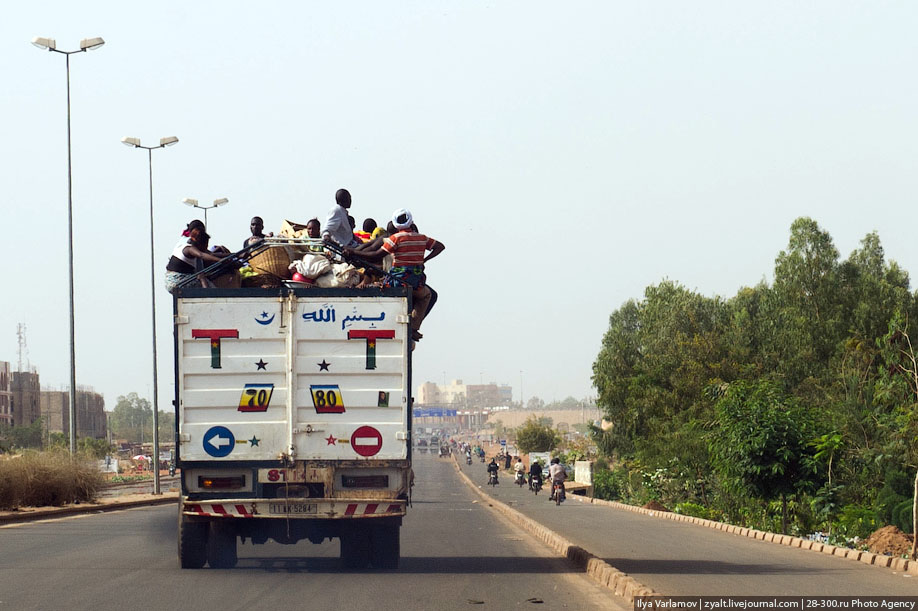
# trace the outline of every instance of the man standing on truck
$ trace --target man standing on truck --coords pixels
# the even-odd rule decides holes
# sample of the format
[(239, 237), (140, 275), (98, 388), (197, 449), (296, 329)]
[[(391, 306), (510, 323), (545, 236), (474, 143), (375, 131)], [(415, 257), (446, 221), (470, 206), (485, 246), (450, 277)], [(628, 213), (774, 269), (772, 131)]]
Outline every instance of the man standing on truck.
[(325, 228), (322, 235), (325, 240), (334, 242), (343, 247), (353, 247), (359, 243), (354, 235), (352, 227), (348, 219), (348, 215), (347, 211), (351, 206), (351, 196), (348, 190), (341, 188), (336, 193), (336, 204), (334, 208), (330, 210), (328, 214)]

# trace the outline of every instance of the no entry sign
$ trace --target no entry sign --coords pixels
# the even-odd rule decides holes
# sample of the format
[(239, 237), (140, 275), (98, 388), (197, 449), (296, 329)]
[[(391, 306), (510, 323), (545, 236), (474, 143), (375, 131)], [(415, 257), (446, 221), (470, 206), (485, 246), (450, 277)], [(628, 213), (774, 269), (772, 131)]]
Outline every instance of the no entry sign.
[(350, 439), (352, 448), (361, 456), (368, 457), (376, 455), (380, 450), (382, 446), (382, 438), (380, 432), (375, 428), (368, 426), (361, 426), (355, 430)]

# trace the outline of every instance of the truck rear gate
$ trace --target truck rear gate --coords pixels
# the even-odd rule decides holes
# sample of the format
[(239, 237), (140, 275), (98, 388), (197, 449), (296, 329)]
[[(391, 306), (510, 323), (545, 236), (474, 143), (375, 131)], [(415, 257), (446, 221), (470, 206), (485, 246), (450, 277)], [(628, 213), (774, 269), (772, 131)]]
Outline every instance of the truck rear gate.
[(410, 296), (406, 289), (317, 289), (245, 290), (183, 289), (174, 299), (175, 329), (177, 454), (182, 470), (179, 551), (182, 567), (234, 566), (237, 535), (261, 542), (271, 538), (287, 544), (306, 538), (316, 543), (333, 536), (342, 539), (342, 558), (348, 566), (376, 565), (390, 567), (398, 563), (398, 531), (410, 494), (410, 341), (408, 335)]

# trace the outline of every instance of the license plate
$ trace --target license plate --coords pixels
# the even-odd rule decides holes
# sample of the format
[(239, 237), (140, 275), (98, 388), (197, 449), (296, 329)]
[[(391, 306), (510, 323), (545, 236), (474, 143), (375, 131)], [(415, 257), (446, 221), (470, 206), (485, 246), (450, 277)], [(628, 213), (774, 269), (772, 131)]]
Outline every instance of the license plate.
[(272, 503), (268, 505), (270, 514), (279, 514), (283, 515), (290, 514), (315, 514), (317, 511), (317, 504), (297, 503)]

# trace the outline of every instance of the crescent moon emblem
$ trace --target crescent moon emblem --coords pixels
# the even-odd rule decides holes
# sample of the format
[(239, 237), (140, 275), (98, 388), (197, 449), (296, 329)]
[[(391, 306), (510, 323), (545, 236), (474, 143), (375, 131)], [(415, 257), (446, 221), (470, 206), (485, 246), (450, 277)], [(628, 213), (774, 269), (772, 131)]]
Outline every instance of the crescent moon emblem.
[(272, 314), (270, 318), (271, 319), (264, 320), (260, 320), (256, 317), (255, 320), (256, 322), (262, 325), (267, 325), (272, 323), (275, 317), (275, 314)]

